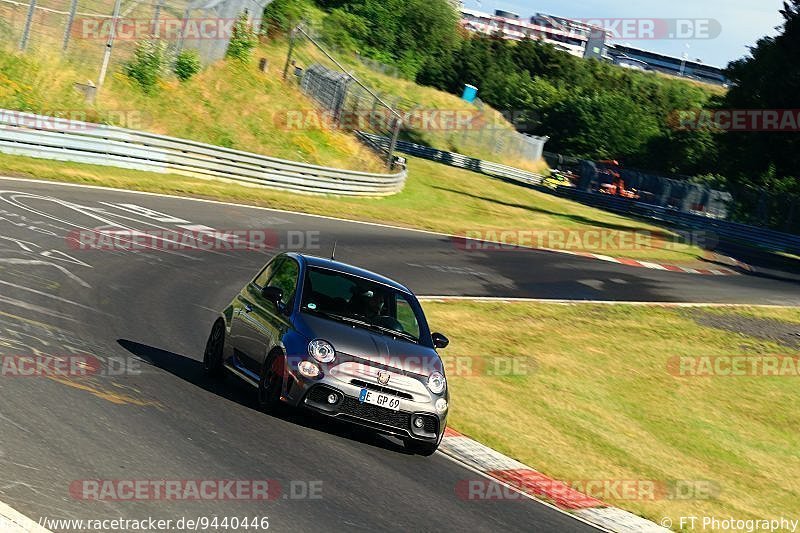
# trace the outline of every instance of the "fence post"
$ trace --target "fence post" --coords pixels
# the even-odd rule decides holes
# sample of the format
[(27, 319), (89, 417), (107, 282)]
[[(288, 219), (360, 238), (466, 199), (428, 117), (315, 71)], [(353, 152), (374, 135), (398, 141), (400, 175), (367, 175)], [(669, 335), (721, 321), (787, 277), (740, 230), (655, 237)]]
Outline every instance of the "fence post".
[(121, 0), (116, 0), (112, 17), (112, 22), (104, 54), (95, 94), (99, 94), (104, 83), (110, 60), (116, 34), (116, 28), (119, 19), (121, 6)]
[(370, 113), (370, 117), (369, 124), (373, 131), (379, 131), (379, 127), (377, 113), (377, 109), (379, 104), (379, 100), (373, 96), (373, 103), (372, 108)]
[(71, 31), (75, 16), (77, 8), (77, 0), (72, 0), (70, 6), (68, 17), (65, 28), (62, 47), (62, 52), (66, 54), (71, 36)]
[(155, 39), (160, 37), (159, 23), (160, 23), (160, 15), (161, 9), (164, 3), (164, 0), (158, 0), (154, 8), (152, 32), (151, 31), (152, 35)]
[(388, 150), (388, 154), (387, 165), (390, 170), (393, 166), (394, 160), (394, 153), (396, 149), (399, 137), (400, 130), (402, 124), (400, 118), (395, 118), (394, 124), (394, 128), (390, 145)]
[(32, 21), (36, 7), (36, 0), (30, 0), (30, 2), (25, 24), (23, 32), (19, 45), (20, 50), (24, 52), (26, 50), (29, 40)]
[(297, 29), (298, 28), (294, 28), (290, 34), (290, 40), (289, 45), (286, 62), (284, 68), (282, 77), (285, 82), (288, 75), (288, 71), (292, 60), (295, 44)]
[(183, 47), (186, 28), (188, 24), (189, 17), (191, 13), (190, 7), (186, 7), (184, 11), (183, 16), (181, 20), (181, 25), (179, 31), (176, 47), (176, 54), (178, 54), (182, 51)]

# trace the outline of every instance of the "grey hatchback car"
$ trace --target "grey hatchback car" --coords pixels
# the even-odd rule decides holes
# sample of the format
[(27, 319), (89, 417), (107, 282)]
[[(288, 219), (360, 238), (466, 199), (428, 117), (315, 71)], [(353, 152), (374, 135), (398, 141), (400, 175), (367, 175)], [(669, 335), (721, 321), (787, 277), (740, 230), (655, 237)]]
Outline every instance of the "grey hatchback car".
[(213, 325), (204, 353), (204, 369), (212, 376), (221, 377), (229, 372), (257, 390), (260, 407), (268, 412), (282, 402), (367, 427), (402, 439), (407, 449), (421, 455), (431, 455), (436, 451), (444, 435), (449, 405), (449, 396), (444, 366), (436, 350), (447, 347), (449, 341), (443, 334), (431, 333), (418, 299), (405, 286), (372, 272), (336, 261), (293, 253), (277, 255), (225, 308)]

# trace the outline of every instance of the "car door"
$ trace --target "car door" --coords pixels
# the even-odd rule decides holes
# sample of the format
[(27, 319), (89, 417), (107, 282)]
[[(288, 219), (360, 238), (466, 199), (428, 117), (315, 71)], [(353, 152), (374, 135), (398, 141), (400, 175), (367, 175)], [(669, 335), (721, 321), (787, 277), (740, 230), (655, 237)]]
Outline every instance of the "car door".
[(261, 288), (267, 285), (270, 278), (284, 258), (280, 256), (268, 263), (258, 276), (242, 289), (234, 301), (230, 340), (233, 348), (234, 364), (240, 370), (246, 370), (253, 378), (258, 376), (259, 365), (257, 355), (258, 347), (261, 343), (262, 335), (258, 333), (257, 322), (253, 314), (258, 306), (257, 298), (261, 298), (260, 294)]
[(284, 333), (291, 325), (288, 314), (293, 307), (294, 299), (298, 292), (300, 265), (294, 258), (286, 256), (271, 273), (267, 286), (280, 288), (283, 294), (282, 300), (279, 307), (275, 302), (266, 301), (260, 294), (263, 287), (258, 287), (259, 299), (259, 329), (263, 337), (256, 359), (259, 375), (269, 353), (280, 341)]
[[(253, 378), (260, 376), (266, 356), (279, 341), (283, 331), (289, 326), (288, 317), (281, 310), (289, 307), (293, 301), (299, 275), (299, 265), (295, 259), (283, 256), (272, 263), (254, 281), (244, 288), (239, 297), (242, 306), (238, 316), (239, 320), (236, 343), (237, 359)], [(265, 286), (279, 287), (283, 292), (283, 301), (280, 309), (272, 302), (266, 300), (261, 293)]]

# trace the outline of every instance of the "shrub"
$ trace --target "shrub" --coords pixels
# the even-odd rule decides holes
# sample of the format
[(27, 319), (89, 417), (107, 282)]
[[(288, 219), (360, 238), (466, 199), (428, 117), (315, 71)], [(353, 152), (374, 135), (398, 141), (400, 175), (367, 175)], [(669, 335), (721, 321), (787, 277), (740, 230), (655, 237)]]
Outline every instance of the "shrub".
[(312, 3), (308, 0), (273, 0), (265, 9), (262, 21), (262, 28), (273, 36), (277, 34), (284, 34), (288, 33), (299, 23), (310, 16), (313, 8)]
[(258, 42), (257, 34), (252, 27), (249, 21), (246, 13), (242, 13), (234, 24), (231, 39), (225, 56), (243, 61), (248, 60), (253, 50), (256, 46)]
[(125, 65), (125, 72), (128, 77), (136, 81), (145, 93), (149, 93), (155, 90), (160, 79), (161, 79), (166, 68), (167, 59), (166, 50), (166, 43), (158, 40), (146, 40), (138, 43), (134, 52), (134, 59)]
[(198, 53), (194, 50), (183, 50), (177, 55), (173, 70), (177, 77), (182, 81), (187, 81), (197, 73), (200, 71), (201, 67), (200, 59)]

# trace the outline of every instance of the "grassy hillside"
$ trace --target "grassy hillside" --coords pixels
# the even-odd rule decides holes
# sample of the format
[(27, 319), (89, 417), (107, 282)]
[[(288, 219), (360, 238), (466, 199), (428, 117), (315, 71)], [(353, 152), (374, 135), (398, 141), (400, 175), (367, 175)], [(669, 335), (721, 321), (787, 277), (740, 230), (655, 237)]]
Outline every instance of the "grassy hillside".
[[(383, 162), (348, 133), (322, 125), (301, 130), (286, 129), (284, 117), (287, 110), (312, 111), (316, 104), (305, 96), (296, 85), (283, 83), (281, 76), (289, 44), (282, 38), (261, 43), (250, 63), (222, 62), (214, 64), (189, 81), (182, 84), (173, 78), (166, 78), (155, 93), (147, 95), (121, 73), (112, 74), (95, 106), (87, 105), (73, 88), (75, 81), (85, 81), (87, 73), (85, 66), (74, 62), (64, 63), (57, 57), (35, 52), (23, 56), (8, 48), (0, 57), (0, 107), (68, 117), (81, 117), (85, 112), (88, 120), (114, 124), (192, 139), (217, 145), (316, 164), (362, 170), (379, 171)], [(404, 111), (415, 113), (428, 113), (434, 110), (463, 111), (479, 116), (476, 107), (450, 94), (370, 70), (351, 56), (341, 55), (345, 65), (384, 97)], [(480, 141), (474, 133), (464, 136), (462, 131), (431, 129), (408, 132), (410, 138), (441, 149), (461, 152), (474, 157), (489, 159), (539, 172), (547, 171), (545, 164), (494, 155), (487, 147), (488, 132)], [(479, 117), (481, 122), (506, 133), (514, 129), (499, 113), (486, 106)], [(308, 46), (301, 46), (297, 56), (307, 63), (323, 59)], [(270, 65), (268, 73), (261, 73), (256, 66), (259, 58), (268, 58)]]
[(74, 81), (83, 79), (71, 65), (66, 65), (57, 59), (37, 54), (20, 55), (12, 51), (0, 55), (0, 107), (68, 117), (81, 117), (85, 112), (87, 120), (120, 125), (278, 157), (333, 167), (378, 171), (383, 170), (383, 164), (376, 155), (347, 133), (328, 129), (293, 131), (277, 130), (274, 116), (285, 109), (314, 108), (314, 104), (297, 90), (286, 86), (280, 78), (279, 69), (273, 68), (268, 74), (260, 74), (254, 63), (220, 62), (205, 70), (186, 83), (170, 80), (163, 82), (158, 91), (149, 95), (144, 94), (122, 74), (116, 74), (108, 81), (95, 106), (87, 105), (73, 88)]

